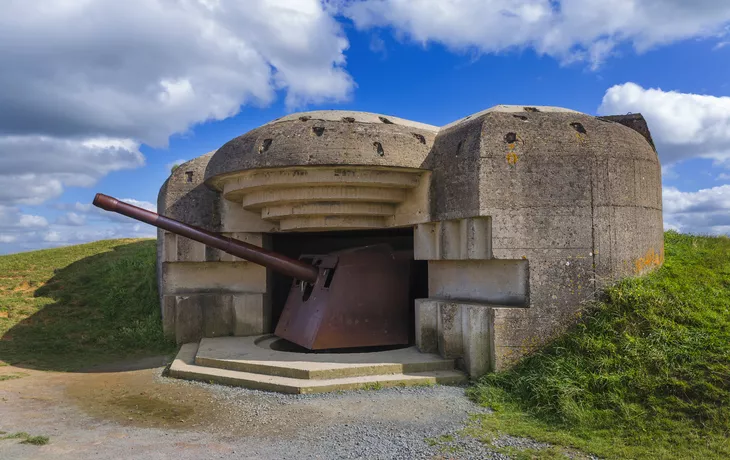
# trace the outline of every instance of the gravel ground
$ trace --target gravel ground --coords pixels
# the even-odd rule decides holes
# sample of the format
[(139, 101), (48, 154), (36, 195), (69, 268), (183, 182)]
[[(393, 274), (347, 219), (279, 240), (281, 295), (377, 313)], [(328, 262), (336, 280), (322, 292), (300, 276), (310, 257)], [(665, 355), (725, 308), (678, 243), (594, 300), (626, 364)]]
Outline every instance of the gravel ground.
[[(464, 395), (464, 388), (447, 386), (392, 388), (375, 391), (361, 391), (307, 395), (283, 395), (244, 389), (212, 385), (210, 389), (216, 399), (230, 404), (242, 419), (263, 424), (272, 423), (278, 420), (277, 411), (271, 408), (286, 406), (294, 407), (304, 415), (325, 406), (330, 408), (333, 416), (341, 421), (335, 426), (317, 423), (307, 417), (290, 419), (295, 436), (285, 444), (267, 445), (263, 450), (249, 453), (260, 458), (347, 459), (426, 459), (439, 458), (442, 453), (438, 445), (426, 441), (447, 434), (452, 435), (464, 427), (470, 414), (485, 413), (485, 409), (472, 403)], [(458, 438), (459, 447), (465, 447), (459, 455), (449, 453), (448, 457), (456, 459), (501, 459), (508, 458), (486, 448), (481, 442), (471, 439)], [(194, 382), (184, 382), (189, 385), (206, 385)]]
[[(69, 374), (0, 368), (1, 373), (24, 372), (26, 377), (0, 382), (0, 430), (50, 436), (50, 443), (44, 446), (23, 445), (16, 440), (0, 440), (0, 458), (117, 459), (152, 459), (173, 458), (177, 460), (219, 458), (272, 459), (508, 459), (475, 439), (462, 437), (457, 434), (468, 423), (469, 415), (487, 411), (466, 399), (463, 387), (432, 386), (306, 395), (285, 395), (171, 379), (161, 376), (162, 368)], [(539, 448), (547, 446), (527, 439), (501, 437), (496, 445), (523, 448)], [(432, 440), (441, 440), (436, 446)]]

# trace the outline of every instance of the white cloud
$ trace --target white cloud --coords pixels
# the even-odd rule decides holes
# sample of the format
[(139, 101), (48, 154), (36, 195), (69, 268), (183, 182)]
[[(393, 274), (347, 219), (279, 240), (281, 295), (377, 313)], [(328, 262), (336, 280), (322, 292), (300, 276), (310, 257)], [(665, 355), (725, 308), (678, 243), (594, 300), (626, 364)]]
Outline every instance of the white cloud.
[(586, 0), (330, 0), (330, 4), (352, 19), (358, 28), (391, 27), (400, 35), (421, 43), (439, 42), (454, 50), (474, 49), (483, 53), (494, 53), (512, 49), (532, 48), (537, 52), (555, 57), (565, 62), (587, 59), (595, 68), (622, 43), (630, 43), (639, 53), (656, 46), (694, 37), (721, 37), (730, 18), (730, 3), (725, 0), (628, 0), (622, 1)]
[[(91, 221), (97, 224), (120, 223), (134, 225), (139, 225), (138, 221), (117, 213), (107, 211), (89, 204), (83, 204), (78, 202), (73, 204), (57, 204), (54, 208), (64, 210), (73, 210), (68, 212), (57, 221), (58, 225), (77, 226), (85, 225)], [(157, 212), (156, 203), (128, 198), (123, 198), (119, 200), (127, 203), (153, 212)]]
[(21, 215), (18, 224), (21, 227), (48, 227), (48, 222), (45, 217), (34, 215)]
[(45, 217), (36, 215), (24, 214), (16, 207), (11, 207), (0, 205), (0, 232), (17, 231), (26, 231), (30, 228), (43, 228), (48, 226), (48, 222)]
[(45, 241), (54, 243), (61, 242), (61, 235), (56, 231), (50, 231), (45, 234), (45, 235), (43, 239)]
[(220, 120), (236, 114), (242, 104), (268, 104), (274, 99), (276, 90), (284, 90), (289, 106), (347, 98), (354, 82), (344, 69), (347, 41), (337, 21), (325, 11), (319, 0), (260, 0), (204, 2), (200, 1), (98, 0), (94, 1), (46, 0), (41, 8), (34, 2), (3, 2), (0, 6), (0, 43), (8, 44), (0, 49), (3, 71), (0, 75), (0, 133), (62, 137), (104, 137), (132, 139), (154, 146), (165, 146), (170, 135), (186, 131), (193, 124), (210, 120)]
[[(106, 211), (90, 205), (78, 203), (56, 203), (53, 208), (67, 212), (53, 223), (35, 227), (21, 226), (20, 222), (31, 223), (41, 223), (37, 216), (25, 216), (16, 208), (4, 207), (0, 206), (0, 254), (4, 253), (85, 243), (102, 239), (129, 238), (152, 238), (156, 236), (156, 228), (118, 214)], [(156, 212), (155, 204), (145, 201), (126, 198), (122, 201)]]
[(129, 198), (123, 198), (119, 200), (127, 203), (153, 212), (157, 212), (157, 204), (146, 201), (142, 201)]
[(675, 164), (665, 164), (667, 165), (662, 164), (661, 166), (661, 170), (662, 178), (665, 179), (675, 179), (679, 178), (679, 174), (677, 172), (674, 168)]
[(137, 144), (129, 140), (96, 138), (83, 140), (64, 139), (41, 136), (0, 136), (0, 204), (12, 205), (19, 204), (36, 205), (61, 195), (65, 186), (90, 186), (96, 183), (98, 179), (113, 171), (135, 168), (144, 165), (144, 156), (139, 152)]
[(657, 147), (663, 166), (669, 166), (676, 162), (694, 157), (711, 158), (720, 163), (728, 162), (730, 167), (730, 97), (720, 97), (654, 89), (646, 89), (631, 82), (609, 88), (606, 92), (598, 112), (602, 114), (612, 114), (632, 112), (640, 112), (646, 119)]
[(75, 211), (81, 213), (86, 213), (90, 211), (95, 207), (90, 203), (83, 203), (77, 202), (72, 204), (68, 203), (56, 203), (52, 205), (53, 208), (59, 210), (71, 211)]
[[(345, 68), (345, 51), (349, 45), (340, 25), (320, 0), (128, 0), (46, 0), (42, 3), (18, 1), (0, 2), (0, 108), (0, 209), (15, 209), (0, 226), (16, 229), (20, 216), (17, 205), (39, 205), (62, 194), (67, 186), (89, 187), (111, 172), (144, 166), (145, 160), (139, 149), (142, 144), (158, 147), (166, 146), (171, 135), (185, 133), (197, 123), (224, 119), (238, 113), (242, 105), (266, 106), (282, 91), (290, 109), (309, 103), (347, 100), (355, 84)], [(28, 231), (23, 235), (11, 233), (0, 242), (14, 242), (20, 248), (79, 241), (95, 237), (114, 237), (152, 233), (123, 225), (121, 218), (98, 221), (88, 213), (88, 205), (77, 205), (43, 232)], [(75, 228), (90, 220), (96, 225), (108, 225), (101, 230)]]
[[(626, 83), (608, 88), (598, 110), (600, 114), (641, 113), (646, 118), (660, 157), (664, 179), (678, 179), (680, 175), (677, 165), (684, 160), (692, 158), (709, 158), (720, 164), (727, 163), (730, 167), (730, 98), (665, 91), (658, 89), (645, 89), (633, 83)], [(730, 234), (730, 185), (722, 185), (693, 192), (681, 191), (674, 187), (663, 187), (663, 212), (665, 229), (672, 229), (683, 232), (706, 234)], [(730, 175), (721, 172), (716, 180), (729, 179)]]
[(34, 174), (13, 175), (0, 175), (0, 204), (22, 204), (35, 205), (40, 204), (47, 200), (61, 195), (63, 191), (63, 183), (57, 178)]
[(69, 212), (57, 219), (56, 224), (60, 225), (73, 226), (82, 226), (86, 224), (86, 217), (77, 213), (73, 212)]
[(663, 209), (665, 229), (674, 229), (682, 232), (706, 234), (730, 234), (730, 184), (701, 190), (695, 192), (683, 192), (673, 187), (664, 187), (663, 192)]

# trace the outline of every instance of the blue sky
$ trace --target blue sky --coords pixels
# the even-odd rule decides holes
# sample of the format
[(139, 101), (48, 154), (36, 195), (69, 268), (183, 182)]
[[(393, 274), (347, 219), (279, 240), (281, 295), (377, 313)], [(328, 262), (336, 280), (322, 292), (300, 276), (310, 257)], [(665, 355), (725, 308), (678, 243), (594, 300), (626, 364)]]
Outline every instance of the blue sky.
[(665, 227), (699, 233), (730, 234), (730, 6), (726, 1), (638, 0), (593, 1), (503, 0), (365, 0), (355, 1), (279, 0), (133, 1), (129, 2), (50, 0), (44, 12), (22, 3), (0, 5), (0, 44), (0, 58), (9, 65), (0, 69), (0, 105), (6, 108), (0, 118), (0, 253), (10, 253), (106, 238), (153, 236), (151, 228), (99, 212), (88, 206), (97, 190), (151, 208), (173, 162), (194, 158), (261, 124), (294, 111), (322, 109), (370, 110), (440, 126), (497, 104), (553, 105), (593, 114), (642, 112), (648, 120), (663, 164)]

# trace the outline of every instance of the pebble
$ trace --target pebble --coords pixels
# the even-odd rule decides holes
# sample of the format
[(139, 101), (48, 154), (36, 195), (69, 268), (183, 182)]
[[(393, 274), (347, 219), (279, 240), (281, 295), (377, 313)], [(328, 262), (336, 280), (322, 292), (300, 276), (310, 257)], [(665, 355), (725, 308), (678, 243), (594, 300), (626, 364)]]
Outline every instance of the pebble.
[[(465, 396), (464, 387), (448, 386), (412, 387), (325, 393), (310, 395), (290, 395), (212, 384), (171, 379), (159, 376), (159, 380), (168, 384), (202, 386), (210, 392), (212, 398), (230, 405), (241, 419), (264, 426), (280, 421), (281, 406), (291, 406), (286, 430), (292, 435), (286, 439), (268, 438), (260, 445), (252, 445), (245, 453), (247, 458), (318, 459), (448, 459), (461, 460), (484, 459), (508, 459), (509, 457), (493, 449), (510, 446), (520, 449), (544, 449), (551, 445), (528, 439), (502, 435), (490, 445), (468, 436), (461, 436), (460, 431), (468, 424), (470, 414), (490, 413), (489, 409), (476, 405)], [(335, 422), (323, 424), (310, 419), (310, 408), (333, 406)], [(372, 409), (402, 404), (403, 400), (408, 401), (407, 413), (402, 416), (380, 416)], [(426, 441), (430, 439), (441, 440), (435, 444)]]

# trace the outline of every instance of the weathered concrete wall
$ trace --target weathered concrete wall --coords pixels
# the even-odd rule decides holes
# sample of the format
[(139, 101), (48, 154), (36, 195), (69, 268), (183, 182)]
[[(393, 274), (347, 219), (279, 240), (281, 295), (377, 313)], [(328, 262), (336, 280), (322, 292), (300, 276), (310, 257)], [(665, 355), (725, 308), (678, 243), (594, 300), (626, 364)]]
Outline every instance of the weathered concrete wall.
[[(271, 331), (269, 295), (266, 269), (191, 240), (158, 229), (158, 284), (165, 333), (180, 343), (216, 336), (261, 334)], [(205, 169), (212, 156), (212, 152), (181, 165), (171, 175), (162, 187), (158, 196), (158, 212), (168, 217), (261, 246), (267, 246), (267, 238), (259, 231), (272, 229), (270, 224), (262, 223), (258, 217), (220, 199), (220, 194), (204, 184)], [(238, 222), (239, 228), (234, 225), (223, 226), (222, 220)], [(244, 233), (237, 231), (241, 226), (253, 231)]]
[(208, 165), (206, 172), (206, 182), (220, 189), (220, 183), (228, 175), (251, 169), (310, 165), (308, 166), (354, 165), (420, 168), (429, 152), (438, 131), (437, 127), (388, 116), (358, 112), (334, 111), (318, 111), (286, 116), (255, 129), (228, 142), (219, 149)]
[[(491, 368), (502, 369), (554, 337), (575, 321), (577, 313), (601, 285), (627, 275), (638, 275), (661, 264), (663, 257), (663, 238), (661, 200), (661, 173), (656, 152), (647, 140), (648, 130), (634, 117), (632, 129), (621, 124), (570, 111), (545, 108), (502, 107), (445, 127), (437, 137), (427, 163), (435, 171), (431, 187), (431, 212), (434, 220), (462, 219), (477, 215), (491, 217), (491, 244), (494, 258), (512, 261), (524, 260), (529, 266), (529, 302), (526, 308), (492, 308), (490, 330), (492, 345)], [(470, 300), (490, 306), (475, 294)], [(432, 292), (434, 299), (449, 297), (437, 292)], [(491, 284), (485, 280), (485, 293)]]
[(656, 150), (655, 145), (647, 124), (645, 120), (641, 114), (627, 114), (625, 115), (617, 115), (596, 117), (599, 119), (606, 121), (619, 123), (632, 129), (640, 133), (647, 140), (654, 150)]

